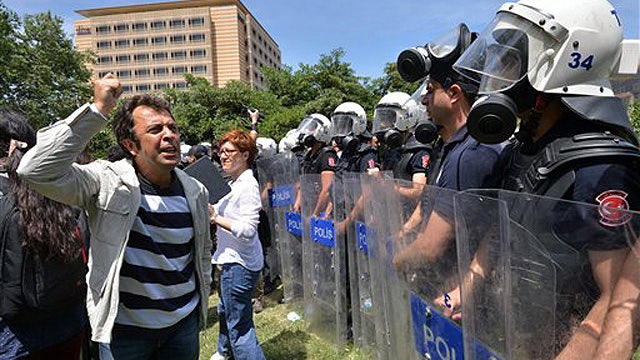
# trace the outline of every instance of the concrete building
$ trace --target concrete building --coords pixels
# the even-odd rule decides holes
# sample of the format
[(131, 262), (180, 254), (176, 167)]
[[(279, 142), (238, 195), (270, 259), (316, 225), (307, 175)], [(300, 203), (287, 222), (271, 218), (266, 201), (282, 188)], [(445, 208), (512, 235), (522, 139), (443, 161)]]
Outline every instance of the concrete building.
[(260, 70), (261, 66), (281, 68), (281, 56), (279, 46), (239, 0), (183, 0), (177, 1), (75, 11), (88, 19), (75, 21), (75, 42), (78, 50), (92, 50), (96, 55), (97, 63), (93, 66), (93, 76), (98, 78), (111, 71), (119, 77), (127, 94), (139, 93), (168, 88), (186, 88), (184, 73), (208, 79), (214, 86), (222, 87), (231, 80), (239, 80), (259, 89), (264, 89), (264, 78)]

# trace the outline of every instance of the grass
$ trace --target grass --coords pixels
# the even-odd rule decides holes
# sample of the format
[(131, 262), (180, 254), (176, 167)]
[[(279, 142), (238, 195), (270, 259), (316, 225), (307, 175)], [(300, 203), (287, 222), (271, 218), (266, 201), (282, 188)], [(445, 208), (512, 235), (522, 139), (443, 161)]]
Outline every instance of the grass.
[[(352, 346), (342, 349), (338, 349), (332, 344), (305, 330), (306, 325), (304, 319), (294, 322), (287, 320), (287, 313), (295, 310), (288, 304), (281, 304), (277, 301), (282, 297), (282, 287), (280, 286), (277, 290), (266, 296), (264, 310), (258, 314), (254, 314), (254, 321), (258, 338), (266, 358), (270, 360), (320, 359), (325, 360), (339, 359), (360, 360), (372, 358)], [(212, 295), (209, 299), (209, 315), (207, 327), (200, 334), (200, 359), (207, 360), (216, 350), (219, 328), (216, 307), (218, 303), (218, 295)]]

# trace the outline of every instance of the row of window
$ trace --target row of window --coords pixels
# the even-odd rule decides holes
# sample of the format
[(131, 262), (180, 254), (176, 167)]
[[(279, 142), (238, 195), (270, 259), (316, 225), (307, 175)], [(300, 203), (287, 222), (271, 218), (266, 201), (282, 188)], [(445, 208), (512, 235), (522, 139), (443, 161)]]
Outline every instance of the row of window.
[[(110, 64), (114, 62), (119, 63), (128, 63), (132, 61), (137, 62), (147, 62), (151, 59), (155, 61), (163, 61), (171, 59), (176, 60), (187, 60), (187, 50), (177, 50), (179, 51), (165, 52), (146, 53), (130, 54), (124, 54), (113, 56), (108, 55), (98, 57), (97, 62), (99, 64)], [(188, 52), (190, 59), (200, 59), (206, 56), (206, 49), (195, 49)]]
[(96, 34), (102, 35), (111, 33), (112, 31), (118, 33), (133, 31), (144, 31), (150, 28), (151, 29), (157, 30), (169, 28), (174, 29), (185, 28), (187, 25), (192, 28), (203, 27), (205, 24), (205, 19), (201, 16), (196, 18), (184, 19), (158, 20), (147, 22), (123, 23), (112, 25), (100, 25), (95, 28)]
[[(172, 35), (170, 36), (160, 36), (148, 38), (144, 37), (131, 39), (120, 39), (112, 41), (98, 41), (96, 45), (98, 49), (107, 49), (112, 47), (121, 48), (129, 48), (132, 44), (135, 46), (146, 46), (150, 44), (157, 45), (164, 45), (169, 43), (174, 44), (185, 44), (187, 41), (187, 35)], [(189, 42), (196, 43), (200, 43), (205, 41), (205, 34), (201, 33), (191, 34), (188, 36)]]
[[(167, 76), (171, 74), (178, 75), (187, 73), (188, 67), (186, 66), (176, 66), (171, 68), (167, 67), (160, 67), (152, 69), (145, 68), (132, 70), (128, 69), (123, 70), (119, 70), (115, 72), (118, 78), (123, 79), (133, 78), (134, 74), (136, 78), (148, 78), (152, 74), (155, 76)], [(190, 72), (194, 74), (205, 74), (207, 70), (207, 65), (195, 65), (190, 67)], [(97, 75), (100, 79), (110, 72), (108, 71), (102, 71)]]
[(123, 85), (122, 88), (124, 93), (131, 93), (134, 89), (138, 92), (144, 92), (154, 90), (159, 90), (171, 88), (178, 89), (184, 89), (188, 86), (186, 82), (178, 82), (174, 83), (160, 83), (152, 84), (139, 84), (134, 86), (132, 85)]

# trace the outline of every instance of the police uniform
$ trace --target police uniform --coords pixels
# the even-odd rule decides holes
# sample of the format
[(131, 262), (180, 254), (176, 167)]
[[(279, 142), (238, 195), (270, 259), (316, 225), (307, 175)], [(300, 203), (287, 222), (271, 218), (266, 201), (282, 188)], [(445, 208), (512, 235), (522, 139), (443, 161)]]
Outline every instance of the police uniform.
[[(457, 131), (446, 144), (442, 144), (437, 163), (431, 173), (435, 178), (435, 186), (456, 191), (485, 188), (496, 188), (500, 183), (500, 175), (497, 171), (497, 166), (502, 149), (502, 145), (490, 145), (480, 143), (469, 134), (466, 125)], [(436, 208), (440, 214), (449, 219), (453, 219), (453, 197), (444, 195), (436, 197)]]
[(338, 157), (334, 149), (329, 146), (325, 146), (312, 154), (310, 150), (306, 153), (302, 162), (301, 169), (301, 174), (320, 174), (325, 171), (330, 171), (335, 172), (338, 161)]
[(361, 143), (354, 154), (350, 156), (343, 153), (342, 157), (339, 158), (337, 167), (336, 168), (336, 172), (340, 174), (346, 172), (352, 172), (365, 173), (370, 169), (378, 168), (379, 166), (377, 150), (373, 147), (365, 143)]
[(421, 173), (427, 175), (430, 163), (432, 148), (428, 145), (418, 142), (412, 134), (402, 148), (392, 149), (385, 154), (385, 161), (383, 165), (383, 170), (393, 170), (393, 178), (411, 181), (414, 174)]

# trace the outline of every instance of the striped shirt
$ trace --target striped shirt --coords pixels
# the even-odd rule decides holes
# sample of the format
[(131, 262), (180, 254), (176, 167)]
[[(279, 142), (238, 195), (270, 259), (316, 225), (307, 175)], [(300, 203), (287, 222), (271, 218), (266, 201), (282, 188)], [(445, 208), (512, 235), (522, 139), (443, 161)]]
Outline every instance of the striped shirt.
[(151, 329), (162, 329), (174, 325), (192, 312), (199, 303), (194, 257), (193, 222), (188, 203), (181, 185), (175, 174), (170, 188), (159, 189), (138, 174), (141, 192), (141, 203), (126, 246), (123, 263), (120, 274), (120, 300), (115, 324)]

